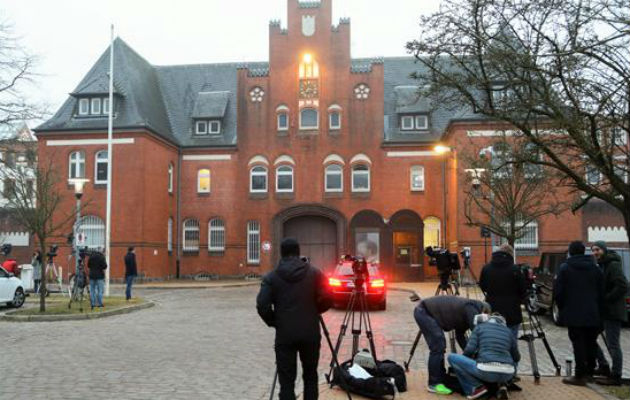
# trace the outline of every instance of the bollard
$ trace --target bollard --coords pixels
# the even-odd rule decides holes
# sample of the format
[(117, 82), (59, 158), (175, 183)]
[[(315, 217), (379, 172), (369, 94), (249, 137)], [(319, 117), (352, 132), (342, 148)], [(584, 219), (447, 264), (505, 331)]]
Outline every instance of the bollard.
[(566, 368), (565, 373), (567, 377), (571, 377), (573, 374), (572, 367), (573, 361), (573, 357), (567, 357), (565, 363), (566, 361)]

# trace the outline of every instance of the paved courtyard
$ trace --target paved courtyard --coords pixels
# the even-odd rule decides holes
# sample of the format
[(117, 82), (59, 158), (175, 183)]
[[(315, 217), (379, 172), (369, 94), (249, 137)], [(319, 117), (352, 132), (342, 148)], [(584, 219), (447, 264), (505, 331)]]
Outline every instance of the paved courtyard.
[[(156, 307), (135, 313), (89, 321), (26, 323), (0, 322), (0, 336), (3, 340), (0, 362), (3, 368), (0, 398), (59, 399), (188, 399), (193, 398), (216, 399), (261, 399), (266, 397), (274, 374), (273, 344), (273, 330), (266, 328), (256, 313), (254, 305), (258, 286), (235, 288), (156, 290), (140, 290), (136, 292), (158, 303)], [(408, 300), (409, 293), (390, 291), (387, 311), (371, 313), (378, 357), (392, 359), (400, 363), (406, 359), (417, 330), (411, 314), (415, 304)], [(562, 366), (571, 349), (564, 329), (551, 326), (547, 318), (542, 318), (554, 352)], [(542, 343), (536, 343), (541, 372), (546, 376), (554, 373)], [(343, 315), (340, 311), (330, 311), (325, 318), (335, 341)], [(427, 350), (422, 340), (412, 364), (412, 369), (424, 369)], [(520, 366), (522, 376), (529, 371), (529, 359), (525, 343), (520, 343), (523, 360)], [(622, 344), (626, 360), (630, 360), (630, 330), (622, 332)], [(331, 354), (323, 341), (323, 347), (320, 374), (326, 371)], [(342, 350), (347, 353), (351, 344), (351, 337), (347, 336)], [(624, 376), (630, 376), (630, 363), (626, 362)], [(364, 339), (361, 347), (368, 347)]]

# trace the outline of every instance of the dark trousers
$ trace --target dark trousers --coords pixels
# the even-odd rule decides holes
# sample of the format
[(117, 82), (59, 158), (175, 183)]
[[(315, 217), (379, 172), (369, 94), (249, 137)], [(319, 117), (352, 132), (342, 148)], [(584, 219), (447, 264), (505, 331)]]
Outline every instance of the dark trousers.
[[(622, 376), (623, 355), (620, 344), (621, 322), (612, 320), (604, 320), (604, 332), (610, 355), (612, 359), (612, 375), (617, 376)], [(597, 359), (600, 367), (609, 366), (609, 365), (599, 344), (597, 347)]]
[(596, 327), (569, 327), (567, 332), (572, 343), (575, 361), (575, 376), (579, 378), (584, 378), (591, 375), (594, 371), (597, 352), (597, 339), (600, 329)]
[(446, 348), (446, 341), (444, 332), (437, 322), (427, 311), (422, 304), (421, 304), (414, 309), (414, 317), (426, 341), (430, 351), (428, 366), (429, 377), (428, 382), (429, 385), (436, 385), (444, 382), (446, 373), (444, 365), (444, 356)]
[(34, 293), (39, 293), (40, 283), (41, 285), (41, 279), (34, 279)]
[(298, 352), (302, 366), (304, 387), (303, 400), (316, 400), (318, 397), (318, 379), (317, 368), (319, 359), (320, 345), (320, 341), (314, 342), (301, 342), (288, 344), (284, 343), (276, 343), (275, 348), (277, 369), (280, 386), (280, 400), (295, 400), (295, 383), (297, 371), (297, 362), (296, 357)]

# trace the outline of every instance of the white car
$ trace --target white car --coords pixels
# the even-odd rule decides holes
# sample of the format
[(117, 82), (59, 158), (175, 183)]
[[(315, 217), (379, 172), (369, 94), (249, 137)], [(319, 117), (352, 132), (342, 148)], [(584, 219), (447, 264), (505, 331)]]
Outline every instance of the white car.
[(0, 266), (0, 303), (7, 303), (7, 305), (17, 308), (21, 307), (24, 303), (25, 299), (24, 285), (20, 279), (9, 273)]

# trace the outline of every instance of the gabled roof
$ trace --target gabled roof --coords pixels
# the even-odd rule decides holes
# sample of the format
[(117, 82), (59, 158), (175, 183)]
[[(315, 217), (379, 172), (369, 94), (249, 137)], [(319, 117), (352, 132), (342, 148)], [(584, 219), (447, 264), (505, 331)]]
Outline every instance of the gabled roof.
[(230, 92), (226, 91), (222, 91), (218, 92), (199, 92), (194, 106), (192, 116), (194, 118), (223, 118), (226, 110), (229, 98)]

